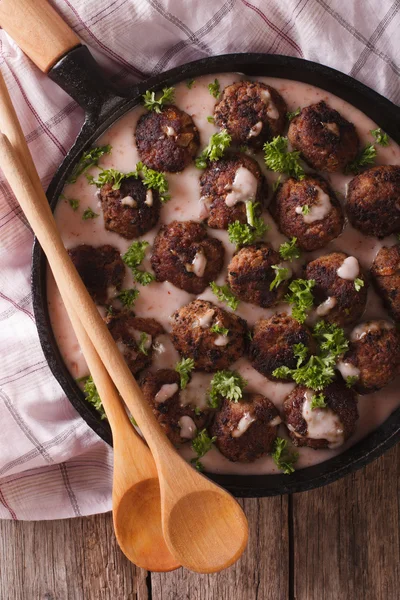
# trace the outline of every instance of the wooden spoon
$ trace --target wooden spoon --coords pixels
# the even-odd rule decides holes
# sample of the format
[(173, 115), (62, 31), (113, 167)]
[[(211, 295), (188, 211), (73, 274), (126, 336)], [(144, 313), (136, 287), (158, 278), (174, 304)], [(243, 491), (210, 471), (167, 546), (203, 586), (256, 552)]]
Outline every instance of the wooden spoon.
[[(63, 298), (66, 309), (86, 361), (102, 401), (113, 435), (114, 454), (113, 485), (113, 512), (114, 528), (119, 545), (127, 558), (140, 567), (153, 571), (169, 571), (181, 566), (167, 549), (162, 530), (160, 492), (156, 467), (150, 451), (131, 424), (116, 389), (68, 298)], [(42, 193), (41, 184), (3, 78), (0, 71), (0, 128), (8, 137), (14, 149), (23, 163), (37, 194), (38, 200), (45, 200), (48, 211), (49, 206)], [(133, 520), (130, 505), (134, 502), (140, 503), (143, 517), (139, 520)], [(141, 497), (137, 500), (138, 491)]]
[[(73, 265), (64, 247), (52, 215), (38, 195), (6, 136), (0, 133), (0, 165), (14, 192), (47, 257), (61, 293), (75, 306), (79, 306), (80, 320), (123, 399), (134, 416), (152, 452), (156, 464), (160, 482), (162, 523), (165, 540), (171, 552), (182, 565), (195, 571), (205, 573), (218, 571), (229, 566), (239, 558), (247, 544), (248, 528), (246, 517), (237, 502), (224, 490), (202, 476), (188, 465), (176, 452), (162, 430), (150, 407), (143, 397), (139, 388)], [(141, 505), (132, 503), (129, 507), (132, 521), (143, 518)]]

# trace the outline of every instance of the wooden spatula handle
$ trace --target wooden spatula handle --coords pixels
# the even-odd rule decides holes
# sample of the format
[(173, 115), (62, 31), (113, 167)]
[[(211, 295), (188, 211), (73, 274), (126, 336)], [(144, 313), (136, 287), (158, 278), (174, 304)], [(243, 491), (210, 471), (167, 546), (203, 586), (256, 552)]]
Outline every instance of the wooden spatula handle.
[(49, 4), (46, 0), (0, 0), (0, 25), (13, 39), (24, 52), (43, 72), (47, 73), (56, 62), (70, 50), (80, 44), (80, 40), (60, 16)]

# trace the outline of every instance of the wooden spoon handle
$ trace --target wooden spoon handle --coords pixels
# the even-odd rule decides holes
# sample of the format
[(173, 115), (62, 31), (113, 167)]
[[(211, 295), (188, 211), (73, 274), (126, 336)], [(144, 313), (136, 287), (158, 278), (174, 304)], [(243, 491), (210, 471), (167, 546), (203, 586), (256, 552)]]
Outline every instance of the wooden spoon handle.
[(13, 39), (24, 52), (43, 72), (47, 73), (56, 62), (70, 50), (80, 44), (80, 40), (54, 9), (50, 6), (46, 0), (0, 0), (0, 25)]

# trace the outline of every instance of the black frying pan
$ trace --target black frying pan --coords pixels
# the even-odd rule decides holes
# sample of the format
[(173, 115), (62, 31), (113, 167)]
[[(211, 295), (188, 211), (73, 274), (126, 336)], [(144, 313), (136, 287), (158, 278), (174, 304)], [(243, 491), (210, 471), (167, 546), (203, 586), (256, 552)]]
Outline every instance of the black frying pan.
[[(333, 93), (359, 108), (400, 144), (400, 111), (394, 104), (359, 82), (335, 70), (312, 62), (284, 56), (261, 54), (233, 54), (207, 58), (178, 67), (125, 90), (116, 90), (104, 76), (87, 48), (78, 44), (79, 40), (46, 4), (43, 0), (35, 0), (33, 9), (28, 0), (3, 0), (0, 4), (0, 24), (7, 30), (43, 71), (85, 109), (85, 122), (77, 139), (57, 171), (46, 193), (53, 210), (66, 181), (82, 153), (116, 120), (139, 103), (145, 90), (155, 90), (206, 74), (234, 71), (242, 72), (250, 76), (263, 76), (280, 77), (309, 83)], [(208, 475), (215, 481), (237, 496), (249, 497), (266, 496), (303, 491), (329, 483), (369, 463), (400, 440), (400, 407), (378, 429), (351, 448), (339, 455), (318, 465), (297, 471), (292, 476), (282, 475), (243, 476), (233, 475)], [(35, 241), (33, 252), (32, 285), (34, 311), (41, 344), (51, 370), (73, 405), (88, 424), (101, 438), (111, 445), (112, 439), (109, 426), (87, 402), (63, 362), (52, 332), (47, 305), (46, 275), (47, 263), (39, 244)], [(22, 39), (19, 28), (21, 6), (26, 10), (25, 19), (33, 20), (41, 43), (48, 46), (57, 45), (57, 49), (37, 54), (37, 48), (30, 39)], [(12, 6), (13, 16), (4, 13), (4, 4)]]

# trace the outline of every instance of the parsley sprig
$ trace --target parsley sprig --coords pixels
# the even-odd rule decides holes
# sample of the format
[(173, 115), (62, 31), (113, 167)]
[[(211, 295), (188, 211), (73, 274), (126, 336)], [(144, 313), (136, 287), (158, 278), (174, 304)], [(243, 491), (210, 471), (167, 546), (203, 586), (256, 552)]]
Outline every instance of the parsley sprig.
[(301, 111), (301, 109), (299, 106), (295, 111), (291, 112), (287, 112), (287, 119), (290, 121), (295, 117), (299, 115)]
[(269, 290), (271, 291), (275, 288), (279, 287), (280, 284), (284, 281), (290, 278), (291, 274), (291, 270), (289, 268), (283, 267), (280, 265), (272, 265), (271, 267), (275, 272), (275, 277), (273, 281), (271, 282)]
[(292, 305), (292, 317), (301, 323), (304, 323), (308, 312), (313, 306), (313, 297), (312, 290), (315, 285), (315, 280), (310, 280), (296, 279), (289, 284), (289, 293), (285, 296), (285, 301)]
[(206, 147), (196, 159), (195, 163), (197, 168), (201, 169), (205, 169), (207, 167), (208, 161), (212, 162), (217, 160), (221, 158), (224, 154), (226, 149), (230, 146), (231, 141), (231, 137), (226, 130), (222, 130), (222, 131), (215, 133), (211, 136), (208, 144)]
[(155, 278), (154, 274), (141, 270), (138, 268), (142, 262), (145, 256), (146, 249), (150, 244), (146, 241), (134, 241), (122, 257), (122, 259), (127, 266), (131, 269), (135, 281), (144, 286), (149, 284), (156, 279)]
[(92, 377), (88, 376), (85, 380), (84, 388), (84, 392), (86, 399), (100, 414), (101, 420), (107, 419), (106, 413), (105, 413), (102, 402)]
[(180, 376), (180, 385), (181, 389), (185, 389), (189, 381), (191, 371), (195, 368), (194, 360), (190, 358), (183, 358), (175, 365), (175, 370)]
[(316, 394), (312, 397), (310, 406), (311, 410), (315, 410), (317, 408), (326, 408), (327, 405), (324, 394), (320, 393), (321, 394)]
[(120, 300), (124, 307), (129, 308), (133, 308), (135, 302), (139, 295), (139, 290), (132, 288), (130, 289), (126, 289), (121, 291), (116, 297)]
[(164, 173), (159, 172), (149, 168), (140, 161), (136, 166), (135, 170), (127, 173), (123, 173), (113, 168), (101, 170), (96, 179), (92, 175), (87, 176), (89, 183), (95, 185), (99, 188), (108, 183), (112, 184), (112, 190), (119, 190), (123, 180), (131, 177), (140, 178), (147, 189), (153, 189), (158, 191), (160, 195), (160, 200), (164, 203), (170, 199), (168, 181)]
[(226, 336), (229, 334), (229, 329), (226, 328), (217, 323), (215, 323), (210, 329), (211, 332), (221, 335)]
[(274, 444), (274, 448), (272, 453), (272, 457), (276, 465), (283, 473), (288, 475), (292, 474), (295, 470), (293, 465), (297, 462), (299, 455), (297, 452), (292, 452), (288, 447), (288, 441), (282, 438), (277, 437)]
[(212, 291), (216, 296), (220, 302), (225, 302), (232, 310), (236, 310), (239, 304), (239, 300), (233, 293), (227, 285), (218, 286), (215, 282), (211, 282), (210, 285)]
[(353, 387), (357, 382), (359, 378), (356, 374), (355, 376), (347, 376), (346, 379), (346, 387), (349, 388)]
[(104, 146), (96, 147), (88, 151), (84, 152), (78, 163), (75, 166), (68, 180), (68, 183), (75, 183), (80, 175), (84, 173), (90, 168), (94, 166), (98, 166), (99, 161), (101, 157), (105, 154), (109, 154), (112, 148), (111, 145), (106, 145)]
[(147, 356), (149, 351), (149, 349), (145, 347), (149, 337), (147, 333), (143, 332), (141, 332), (139, 340), (137, 345), (138, 345), (139, 352)]
[(291, 261), (300, 258), (301, 254), (300, 249), (297, 244), (297, 237), (292, 237), (290, 241), (285, 242), (280, 245), (279, 250), (280, 257), (284, 260)]
[(157, 113), (161, 113), (162, 108), (167, 104), (171, 104), (174, 100), (174, 95), (175, 91), (174, 87), (164, 87), (161, 95), (157, 100), (156, 96), (156, 92), (147, 90), (143, 96), (144, 104), (145, 108), (149, 111), (153, 111)]
[(224, 398), (237, 403), (243, 396), (243, 391), (248, 382), (237, 372), (228, 370), (222, 370), (215, 373), (211, 381), (211, 386), (209, 394), (209, 406), (213, 408), (218, 408), (220, 404), (221, 399)]
[(256, 210), (260, 204), (250, 201), (246, 201), (246, 211), (247, 223), (243, 224), (238, 221), (228, 224), (228, 234), (230, 242), (236, 245), (237, 248), (254, 243), (257, 240), (262, 239), (269, 228), (262, 218), (256, 215)]
[(370, 130), (371, 135), (375, 138), (376, 143), (383, 147), (387, 147), (389, 144), (389, 138), (388, 134), (382, 131), (381, 128), (377, 128), (373, 130)]
[(300, 163), (300, 151), (294, 151), (290, 152), (287, 150), (288, 144), (288, 138), (281, 136), (275, 136), (272, 141), (264, 144), (264, 158), (266, 166), (272, 171), (286, 174), (297, 179), (302, 180), (305, 176), (304, 170)]
[(356, 159), (347, 165), (346, 169), (346, 173), (350, 173), (357, 174), (366, 166), (373, 164), (377, 155), (376, 147), (372, 144), (367, 144), (361, 152), (356, 158)]
[(214, 82), (210, 83), (208, 86), (209, 93), (215, 98), (218, 98), (220, 94), (220, 85), (218, 79), (215, 79)]
[(197, 457), (191, 460), (191, 461), (199, 471), (203, 471), (203, 466), (200, 460), (202, 458), (211, 450), (212, 446), (216, 439), (216, 437), (210, 438), (208, 434), (206, 429), (201, 430), (192, 441), (192, 448), (197, 455)]

